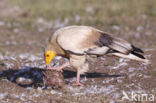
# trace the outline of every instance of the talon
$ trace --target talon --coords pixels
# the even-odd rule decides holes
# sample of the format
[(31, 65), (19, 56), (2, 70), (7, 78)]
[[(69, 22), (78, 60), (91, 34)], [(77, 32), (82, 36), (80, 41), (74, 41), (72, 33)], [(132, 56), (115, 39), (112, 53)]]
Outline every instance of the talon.
[(48, 70), (53, 70), (53, 68), (45, 68)]
[(62, 68), (56, 68), (55, 70), (59, 72), (63, 72)]
[(56, 70), (56, 68), (54, 67), (50, 67), (52, 68), (45, 68), (48, 70)]
[(82, 83), (78, 82), (71, 84), (74, 86), (84, 86)]
[(54, 67), (50, 68), (47, 68), (47, 70), (51, 70), (55, 71), (62, 72), (62, 68), (58, 67)]

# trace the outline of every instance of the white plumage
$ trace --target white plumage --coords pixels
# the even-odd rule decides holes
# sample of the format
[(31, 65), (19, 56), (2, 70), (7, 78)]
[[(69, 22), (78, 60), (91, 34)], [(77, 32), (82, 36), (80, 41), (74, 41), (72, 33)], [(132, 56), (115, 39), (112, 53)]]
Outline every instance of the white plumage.
[(122, 39), (115, 37), (112, 36), (105, 32), (99, 30), (92, 27), (86, 26), (69, 26), (60, 29), (55, 32), (50, 39), (45, 51), (53, 51), (58, 55), (68, 58), (69, 60), (70, 65), (72, 65), (76, 70), (77, 68), (77, 82), (79, 82), (79, 75), (87, 71), (88, 70), (88, 66), (87, 59), (92, 56), (97, 56), (110, 54), (115, 55), (121, 57), (127, 58), (139, 61), (148, 62), (147, 58), (146, 60), (141, 54), (144, 52), (142, 50), (134, 46), (128, 42)]

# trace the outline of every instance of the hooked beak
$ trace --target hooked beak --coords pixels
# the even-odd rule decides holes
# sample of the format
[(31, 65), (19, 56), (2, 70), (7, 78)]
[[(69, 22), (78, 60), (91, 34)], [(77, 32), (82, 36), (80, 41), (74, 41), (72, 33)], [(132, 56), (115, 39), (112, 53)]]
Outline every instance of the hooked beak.
[(52, 61), (52, 60), (56, 55), (54, 51), (46, 51), (44, 55), (45, 55), (45, 62), (46, 66), (49, 66), (51, 61)]

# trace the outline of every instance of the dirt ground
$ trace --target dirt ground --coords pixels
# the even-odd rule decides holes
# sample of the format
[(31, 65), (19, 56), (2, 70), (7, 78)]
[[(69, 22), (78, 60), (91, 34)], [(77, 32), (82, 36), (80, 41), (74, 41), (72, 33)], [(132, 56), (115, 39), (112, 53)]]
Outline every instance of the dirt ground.
[[(45, 67), (42, 48), (46, 43), (52, 32), (56, 31), (56, 27), (49, 30), (43, 30), (46, 26), (41, 22), (42, 26), (37, 28), (33, 30), (28, 30), (23, 28), (20, 23), (16, 21), (10, 22), (6, 20), (2, 19), (0, 21), (0, 82), (0, 103), (133, 103), (156, 103), (156, 48), (155, 44), (156, 36), (156, 19), (154, 19), (145, 15), (142, 15), (142, 18), (130, 19), (129, 26), (130, 28), (134, 23), (138, 24), (133, 28), (129, 29), (121, 28), (115, 25), (115, 26), (104, 27), (100, 26), (100, 29), (107, 31), (105, 28), (111, 28), (107, 30), (117, 36), (129, 41), (141, 48), (145, 51), (144, 56), (151, 61), (148, 63), (143, 63), (121, 58), (116, 57), (112, 56), (105, 56), (99, 57), (92, 61), (90, 61), (90, 69), (86, 74), (81, 76), (81, 81), (85, 85), (82, 87), (74, 87), (70, 84), (76, 80), (76, 71), (71, 67), (67, 67), (62, 73), (65, 79), (66, 85), (61, 88), (57, 88), (45, 87), (43, 83), (43, 77), (42, 72)], [(22, 15), (27, 15), (17, 9), (10, 11), (10, 7), (4, 6), (5, 9), (0, 9), (3, 13), (0, 18), (8, 17), (5, 13), (7, 9), (13, 16)], [(141, 101), (139, 97), (136, 96), (137, 100), (133, 100), (123, 99), (124, 93), (128, 94), (128, 97), (131, 98), (131, 93), (133, 92), (141, 96), (141, 94), (147, 94), (148, 101), (145, 98)], [(52, 64), (59, 65), (66, 61), (64, 58), (57, 56), (54, 60)], [(153, 94), (154, 100), (150, 101), (149, 99)]]
[[(23, 54), (23, 56), (15, 57), (17, 56), (6, 56), (2, 58), (0, 64), (1, 68), (0, 75), (1, 80), (0, 81), (1, 85), (0, 92), (0, 99), (1, 103), (21, 103), (25, 102), (32, 103), (44, 103), (42, 102), (49, 103), (68, 103), (70, 102), (77, 103), (81, 102), (86, 103), (91, 103), (95, 102), (100, 103), (115, 103), (130, 102), (127, 100), (122, 101), (123, 91), (125, 91), (130, 96), (130, 92), (140, 93), (144, 93), (156, 95), (156, 68), (155, 70), (156, 64), (152, 61), (156, 61), (156, 50), (146, 50), (145, 55), (150, 61), (151, 59), (151, 64), (146, 64), (128, 60), (120, 58), (120, 59), (112, 57), (108, 57), (106, 56), (97, 58), (90, 66), (89, 72), (81, 78), (81, 82), (86, 85), (83, 87), (74, 87), (70, 84), (76, 80), (76, 72), (71, 68), (66, 68), (63, 72), (64, 77), (67, 85), (61, 88), (56, 88), (44, 87), (42, 77), (43, 77), (41, 72), (43, 68), (43, 59), (36, 56), (31, 55), (31, 56)], [(151, 103), (148, 101), (144, 101), (145, 103)], [(55, 60), (60, 62), (63, 60)], [(21, 66), (23, 64), (26, 66)]]

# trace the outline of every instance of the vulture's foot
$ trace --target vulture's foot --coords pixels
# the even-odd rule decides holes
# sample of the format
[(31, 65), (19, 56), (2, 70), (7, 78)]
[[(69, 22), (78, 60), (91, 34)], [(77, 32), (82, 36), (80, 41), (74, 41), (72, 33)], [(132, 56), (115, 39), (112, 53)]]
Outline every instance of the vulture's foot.
[(62, 67), (50, 67), (52, 68), (47, 68), (47, 70), (52, 70), (60, 72), (62, 72)]
[(57, 71), (62, 72), (63, 68), (64, 68), (70, 65), (68, 61), (67, 63), (65, 63), (58, 67), (51, 67), (46, 69), (50, 70), (54, 70)]
[(74, 86), (84, 86), (82, 83), (78, 82), (71, 84)]

